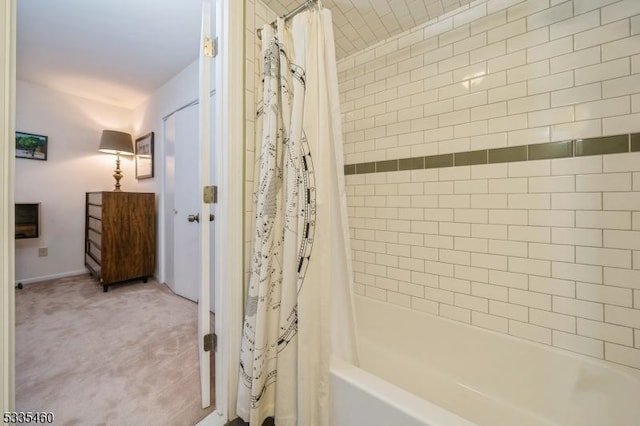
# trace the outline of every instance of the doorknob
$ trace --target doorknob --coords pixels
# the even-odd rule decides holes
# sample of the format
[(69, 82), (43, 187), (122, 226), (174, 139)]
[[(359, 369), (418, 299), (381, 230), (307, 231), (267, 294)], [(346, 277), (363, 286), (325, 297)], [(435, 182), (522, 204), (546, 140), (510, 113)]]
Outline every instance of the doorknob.
[[(189, 215), (188, 217), (188, 221), (191, 222), (198, 222), (199, 224), (199, 214), (195, 214), (197, 215)], [(215, 218), (213, 214), (210, 214), (209, 217), (209, 222), (214, 221)]]

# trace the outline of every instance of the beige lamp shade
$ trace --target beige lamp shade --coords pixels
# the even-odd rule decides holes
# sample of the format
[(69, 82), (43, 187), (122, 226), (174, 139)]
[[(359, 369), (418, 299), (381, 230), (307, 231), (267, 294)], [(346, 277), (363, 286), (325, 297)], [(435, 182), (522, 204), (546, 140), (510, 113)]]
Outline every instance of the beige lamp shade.
[(100, 140), (99, 151), (110, 154), (129, 155), (133, 155), (134, 153), (132, 136), (130, 134), (118, 131), (110, 130), (103, 130)]
[(115, 187), (114, 191), (118, 192), (121, 191), (120, 181), (123, 176), (122, 171), (120, 168), (120, 155), (133, 155), (134, 153), (132, 136), (127, 133), (111, 130), (103, 130), (100, 141), (99, 150), (101, 152), (117, 155), (116, 160), (116, 168), (113, 175), (116, 181)]

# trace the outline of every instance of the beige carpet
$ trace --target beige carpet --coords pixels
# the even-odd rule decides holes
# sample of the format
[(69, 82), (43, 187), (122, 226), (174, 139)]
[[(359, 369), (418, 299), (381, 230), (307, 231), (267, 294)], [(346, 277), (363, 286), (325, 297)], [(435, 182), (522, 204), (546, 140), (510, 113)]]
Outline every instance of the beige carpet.
[(106, 294), (90, 275), (74, 277), (26, 285), (22, 290), (16, 289), (16, 407), (18, 411), (52, 411), (55, 415), (55, 424), (66, 425), (193, 425), (212, 411), (214, 407), (204, 410), (200, 408), (199, 372), (197, 342), (197, 305), (172, 293), (167, 287), (151, 280), (145, 284), (141, 281), (113, 286)]

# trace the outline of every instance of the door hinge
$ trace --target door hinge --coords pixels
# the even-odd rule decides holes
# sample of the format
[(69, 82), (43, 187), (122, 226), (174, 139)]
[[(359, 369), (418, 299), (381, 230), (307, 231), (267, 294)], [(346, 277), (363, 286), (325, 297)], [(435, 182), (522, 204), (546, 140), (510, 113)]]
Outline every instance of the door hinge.
[(217, 351), (217, 335), (215, 334), (206, 334), (204, 337), (204, 351), (206, 352)]
[(208, 57), (213, 57), (217, 56), (217, 38), (212, 39), (207, 37), (204, 41), (204, 55)]
[(204, 186), (203, 191), (203, 202), (206, 204), (210, 204), (217, 203), (217, 186)]

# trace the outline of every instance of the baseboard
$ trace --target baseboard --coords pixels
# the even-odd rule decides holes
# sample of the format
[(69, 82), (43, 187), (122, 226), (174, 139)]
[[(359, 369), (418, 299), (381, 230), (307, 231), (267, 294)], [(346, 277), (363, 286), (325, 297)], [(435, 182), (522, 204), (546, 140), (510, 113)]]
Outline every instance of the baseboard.
[(226, 426), (229, 424), (226, 420), (226, 416), (221, 412), (216, 410), (200, 421), (196, 426)]
[(71, 271), (49, 275), (37, 277), (20, 279), (16, 279), (16, 284), (20, 283), (21, 284), (25, 285), (43, 281), (46, 281), (55, 279), (68, 277), (90, 273), (86, 268), (81, 270)]

